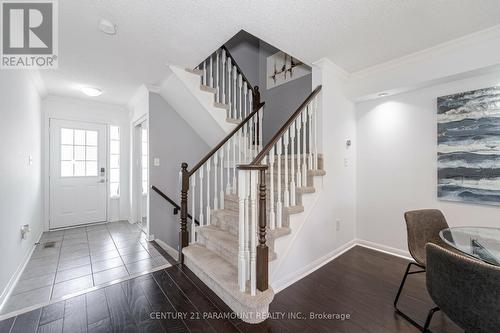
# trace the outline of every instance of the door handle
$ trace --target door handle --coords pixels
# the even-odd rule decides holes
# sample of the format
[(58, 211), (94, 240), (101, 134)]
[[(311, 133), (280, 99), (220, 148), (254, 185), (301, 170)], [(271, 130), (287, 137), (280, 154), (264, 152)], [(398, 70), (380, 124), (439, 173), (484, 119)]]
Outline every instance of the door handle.
[(97, 182), (99, 183), (105, 183), (105, 181), (106, 180), (102, 179)]

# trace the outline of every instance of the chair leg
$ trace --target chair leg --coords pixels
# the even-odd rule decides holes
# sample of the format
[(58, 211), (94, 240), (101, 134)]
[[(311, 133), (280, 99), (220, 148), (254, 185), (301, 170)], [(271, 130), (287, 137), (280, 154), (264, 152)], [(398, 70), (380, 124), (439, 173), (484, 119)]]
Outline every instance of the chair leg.
[(434, 307), (436, 308), (432, 308), (429, 312), (424, 326), (422, 330), (422, 332), (427, 332), (434, 314), (435, 312), (440, 311), (439, 307)]
[[(422, 326), (400, 310), (397, 306), (398, 301), (404, 287), (408, 275), (425, 272), (425, 268), (413, 262), (410, 262), (407, 267), (395, 299), (394, 302), (394, 307), (397, 313), (407, 320), (409, 322), (420, 330), (422, 329)], [(422, 270), (411, 272), (410, 271), (412, 265), (422, 268)]]
[(394, 307), (398, 310), (397, 305), (399, 298), (404, 286), (406, 280), (412, 264), (414, 263), (410, 262), (408, 265), (403, 278), (401, 282), (400, 286), (395, 299), (394, 302)]

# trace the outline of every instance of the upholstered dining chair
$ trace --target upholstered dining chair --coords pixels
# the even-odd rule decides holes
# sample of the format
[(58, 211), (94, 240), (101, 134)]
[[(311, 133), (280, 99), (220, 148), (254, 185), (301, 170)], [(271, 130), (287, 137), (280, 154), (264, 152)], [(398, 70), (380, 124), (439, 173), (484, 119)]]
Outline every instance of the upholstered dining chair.
[[(427, 243), (432, 243), (444, 246), (444, 242), (440, 239), (439, 232), (443, 229), (448, 228), (447, 222), (443, 214), (440, 210), (432, 209), (424, 209), (422, 210), (407, 211), (404, 215), (407, 227), (407, 238), (409, 251), (415, 262), (410, 262), (407, 267), (396, 296), (394, 303), (395, 310), (414, 325), (420, 328), (422, 327), (400, 310), (397, 305), (408, 275), (416, 274), (425, 272), (426, 264), (426, 256), (425, 247)], [(412, 266), (416, 267), (420, 270), (411, 271)]]
[(426, 283), (429, 294), (438, 307), (430, 311), (423, 329), (423, 333), (428, 329), (434, 313), (439, 310), (443, 311), (446, 315), (466, 332), (489, 333), (500, 332), (500, 267), (488, 264), (481, 261), (448, 250), (434, 244), (427, 244), (426, 249)]

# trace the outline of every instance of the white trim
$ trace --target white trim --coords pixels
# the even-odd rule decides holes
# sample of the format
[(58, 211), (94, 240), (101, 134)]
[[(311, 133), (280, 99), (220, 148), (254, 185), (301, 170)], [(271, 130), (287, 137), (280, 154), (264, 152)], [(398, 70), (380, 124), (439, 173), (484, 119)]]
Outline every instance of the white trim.
[(413, 259), (408, 251), (402, 250), (384, 245), (365, 240), (361, 239), (355, 239), (355, 243), (360, 246), (381, 252), (398, 257), (409, 260), (414, 261), (414, 259)]
[(12, 292), (20, 277), (24, 271), (36, 247), (37, 243), (39, 243), (44, 230), (42, 230), (36, 239), (37, 240), (33, 245), (31, 249), (25, 257), (14, 274), (9, 281), (0, 296), (0, 311), (3, 307), (5, 302), (8, 298)]
[(178, 250), (175, 249), (170, 246), (161, 240), (159, 239), (154, 239), (155, 242), (162, 248), (173, 258), (177, 260), (178, 256), (179, 258), (179, 254)]
[(414, 261), (409, 252), (391, 247), (365, 240), (356, 238), (344, 244), (327, 254), (315, 260), (306, 266), (272, 283), (272, 287), (275, 293), (278, 293), (286, 288), (302, 279), (353, 248), (357, 246), (363, 247), (394, 256), (407, 260)]
[(357, 245), (354, 239), (344, 244), (327, 254), (315, 260), (309, 264), (300, 269), (295, 272), (284, 277), (272, 283), (272, 287), (275, 293), (277, 293), (317, 270), (346, 252), (351, 249)]
[(396, 67), (420, 61), (434, 57), (437, 54), (445, 53), (460, 48), (464, 48), (474, 43), (491, 39), (496, 38), (500, 36), (500, 25), (495, 25), (495, 26), (479, 31), (436, 45), (401, 57), (397, 58), (354, 72), (350, 73), (350, 79), (357, 79), (365, 77), (365, 76), (395, 68)]

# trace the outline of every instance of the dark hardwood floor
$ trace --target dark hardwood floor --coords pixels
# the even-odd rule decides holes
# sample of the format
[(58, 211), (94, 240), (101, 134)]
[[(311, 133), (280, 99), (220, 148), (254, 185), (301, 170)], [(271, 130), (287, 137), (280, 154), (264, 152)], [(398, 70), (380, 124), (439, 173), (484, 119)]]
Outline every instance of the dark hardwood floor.
[[(392, 305), (394, 297), (407, 264), (403, 259), (361, 247), (355, 247), (338, 258), (276, 295), (270, 309), (273, 318), (257, 325), (247, 324), (236, 318), (225, 304), (188, 269), (177, 265), (44, 307), (0, 322), (0, 332), (132, 332), (347, 332), (419, 332), (416, 328), (395, 313)], [(409, 277), (400, 302), (400, 308), (417, 321), (423, 323), (428, 310), (433, 304), (425, 289), (425, 274), (416, 274)], [(463, 332), (443, 314), (437, 313), (431, 326), (432, 332)], [(334, 314), (349, 316), (349, 319), (310, 319), (311, 312), (319, 317)], [(162, 251), (171, 262), (176, 263)]]

